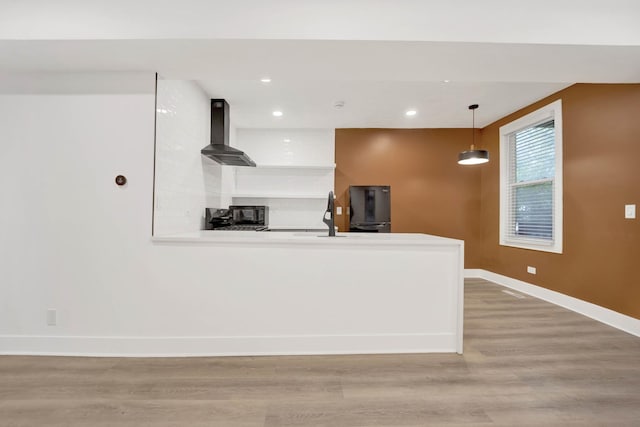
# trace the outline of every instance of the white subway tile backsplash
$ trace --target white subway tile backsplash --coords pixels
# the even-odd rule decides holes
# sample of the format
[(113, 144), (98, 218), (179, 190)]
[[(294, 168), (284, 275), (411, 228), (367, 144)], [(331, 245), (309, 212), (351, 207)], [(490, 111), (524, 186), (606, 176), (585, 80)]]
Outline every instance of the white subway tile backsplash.
[(222, 171), (220, 165), (201, 156), (200, 150), (209, 143), (210, 127), (210, 99), (194, 82), (173, 80), (159, 80), (156, 113), (156, 159), (155, 194), (157, 202), (155, 208), (155, 231), (156, 235), (193, 231), (201, 229), (204, 207), (220, 207)]
[(248, 153), (251, 158), (259, 165), (294, 165), (298, 166), (311, 165), (329, 165), (335, 162), (334, 142), (335, 136), (334, 129), (242, 129), (237, 129), (237, 139), (236, 144), (238, 148)]
[(253, 204), (269, 206), (269, 221), (271, 227), (325, 228), (322, 219), (326, 206), (326, 196), (334, 187), (334, 146), (334, 129), (237, 129), (237, 146), (249, 154), (257, 164), (258, 168), (236, 168), (233, 204)]

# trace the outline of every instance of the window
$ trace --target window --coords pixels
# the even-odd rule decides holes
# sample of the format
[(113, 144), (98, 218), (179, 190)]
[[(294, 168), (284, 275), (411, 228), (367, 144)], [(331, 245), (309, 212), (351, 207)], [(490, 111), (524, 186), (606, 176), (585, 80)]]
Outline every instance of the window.
[(562, 253), (562, 124), (561, 101), (559, 100), (500, 128), (501, 143), (500, 148), (500, 245), (558, 253)]

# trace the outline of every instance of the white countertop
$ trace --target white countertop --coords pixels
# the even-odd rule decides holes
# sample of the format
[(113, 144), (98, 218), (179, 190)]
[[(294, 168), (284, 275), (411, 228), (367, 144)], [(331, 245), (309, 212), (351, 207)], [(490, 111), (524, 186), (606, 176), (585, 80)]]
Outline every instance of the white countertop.
[(152, 236), (152, 242), (163, 243), (176, 243), (235, 244), (268, 245), (341, 246), (361, 246), (368, 247), (391, 246), (456, 246), (463, 245), (464, 241), (425, 234), (413, 233), (337, 233), (337, 237), (328, 237), (327, 232), (267, 232), (245, 231), (222, 231), (202, 230), (194, 232), (174, 234), (165, 236)]

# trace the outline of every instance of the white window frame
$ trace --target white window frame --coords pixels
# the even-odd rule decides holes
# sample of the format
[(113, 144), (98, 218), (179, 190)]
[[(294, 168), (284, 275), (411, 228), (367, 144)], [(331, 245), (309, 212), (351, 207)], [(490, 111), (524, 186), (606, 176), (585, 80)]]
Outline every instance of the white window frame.
[[(499, 245), (556, 253), (562, 253), (563, 249), (563, 158), (562, 105), (561, 100), (557, 100), (539, 109), (501, 127), (500, 128), (500, 222)], [(555, 174), (553, 187), (554, 205), (552, 225), (553, 237), (552, 241), (527, 237), (507, 237), (507, 230), (509, 226), (510, 197), (509, 186), (509, 176), (510, 164), (512, 157), (510, 151), (510, 135), (521, 130), (546, 121), (554, 119), (555, 137)]]

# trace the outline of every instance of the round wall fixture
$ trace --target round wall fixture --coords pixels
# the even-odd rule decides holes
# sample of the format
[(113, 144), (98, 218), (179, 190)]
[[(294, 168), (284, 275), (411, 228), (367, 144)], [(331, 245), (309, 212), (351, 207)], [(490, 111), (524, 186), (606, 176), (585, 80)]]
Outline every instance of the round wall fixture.
[(127, 179), (126, 177), (122, 175), (118, 175), (115, 179), (115, 183), (119, 186), (122, 186), (126, 184), (127, 183)]

